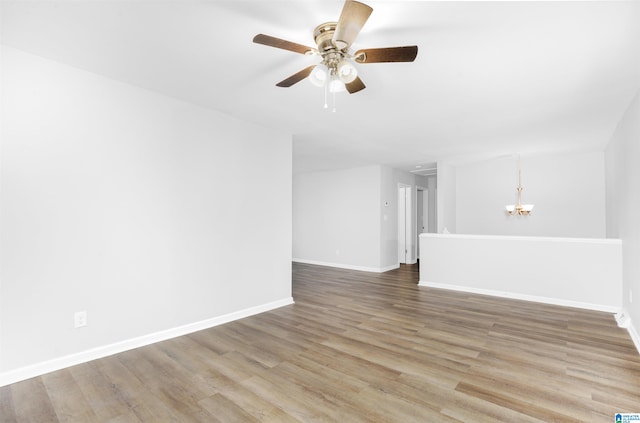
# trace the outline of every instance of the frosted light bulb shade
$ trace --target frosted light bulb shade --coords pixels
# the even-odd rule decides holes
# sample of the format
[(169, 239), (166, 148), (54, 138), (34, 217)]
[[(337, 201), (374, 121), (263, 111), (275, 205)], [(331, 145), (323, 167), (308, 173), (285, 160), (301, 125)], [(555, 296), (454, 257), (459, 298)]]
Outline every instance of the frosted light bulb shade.
[(334, 78), (330, 80), (329, 87), (329, 92), (334, 93), (343, 92), (341, 91), (346, 91), (345, 85), (340, 79)]
[(531, 212), (534, 207), (534, 205), (530, 204), (526, 204), (522, 205), (523, 210), (527, 212)]
[(343, 83), (347, 84), (352, 82), (356, 79), (357, 75), (357, 70), (355, 66), (351, 62), (347, 60), (343, 60), (339, 63), (337, 71), (338, 76)]
[(515, 205), (508, 205), (506, 206), (505, 207), (506, 211), (510, 213), (514, 212), (515, 210)]
[(325, 64), (321, 63), (314, 68), (309, 76), (309, 79), (312, 84), (318, 87), (323, 87), (328, 79), (329, 70)]

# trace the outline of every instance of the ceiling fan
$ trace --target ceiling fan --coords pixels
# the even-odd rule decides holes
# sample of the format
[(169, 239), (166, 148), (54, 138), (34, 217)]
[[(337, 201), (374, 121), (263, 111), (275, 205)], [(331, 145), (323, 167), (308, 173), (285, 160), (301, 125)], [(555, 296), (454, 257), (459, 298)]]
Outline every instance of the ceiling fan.
[(351, 53), (350, 48), (373, 10), (369, 5), (353, 0), (346, 0), (338, 22), (327, 22), (317, 26), (313, 32), (316, 48), (311, 47), (263, 34), (257, 34), (252, 42), (307, 55), (319, 55), (323, 59), (320, 64), (310, 66), (275, 84), (279, 87), (289, 87), (308, 77), (314, 85), (328, 87), (329, 91), (334, 92), (345, 89), (352, 94), (364, 89), (365, 85), (358, 75), (354, 62), (363, 64), (389, 62), (411, 62), (415, 60), (418, 50), (417, 46), (410, 46), (363, 49)]

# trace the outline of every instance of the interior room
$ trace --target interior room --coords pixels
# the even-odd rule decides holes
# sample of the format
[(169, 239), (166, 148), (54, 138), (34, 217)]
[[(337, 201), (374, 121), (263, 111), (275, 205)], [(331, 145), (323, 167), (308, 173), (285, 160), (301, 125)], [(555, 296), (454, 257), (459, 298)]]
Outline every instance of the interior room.
[[(613, 361), (618, 377), (632, 379), (617, 412), (640, 413), (640, 401), (633, 380), (640, 380), (640, 230), (636, 211), (640, 205), (640, 3), (635, 1), (502, 2), (410, 1), (309, 1), (1, 0), (0, 21), (0, 413), (8, 413), (21, 384), (91, 363), (154, 345), (186, 345), (205, 330), (220, 328), (226, 340), (233, 328), (273, 327), (277, 336), (294, 338), (314, 322), (309, 313), (320, 299), (336, 301), (333, 325), (341, 330), (354, 317), (339, 310), (378, 305), (372, 298), (394, 298), (394, 280), (411, 297), (390, 308), (416, 307), (416, 316), (432, 316), (434, 299), (463, 307), (462, 316), (475, 310), (470, 294), (488, 309), (507, 310), (519, 303), (531, 315), (572, 313), (566, 329), (581, 327), (580, 321), (609, 322), (601, 337), (623, 345)], [(445, 421), (470, 421), (468, 412), (492, 422), (510, 417), (534, 422), (571, 414), (528, 413), (491, 397), (505, 414), (469, 409), (422, 404)], [(206, 405), (218, 397), (217, 412), (235, 409), (257, 420), (261, 412), (208, 386)], [(360, 420), (412, 421), (404, 401)], [(371, 404), (382, 403), (381, 379), (352, 382)], [(583, 395), (603, 406), (585, 417), (597, 421), (612, 410), (607, 390)], [(323, 406), (314, 419), (353, 418), (346, 398), (347, 408)], [(332, 367), (322, 348), (339, 348), (326, 338), (311, 366)], [(352, 284), (353, 302), (340, 303), (337, 280)], [(462, 395), (480, 397), (468, 384), (441, 377)], [(402, 330), (420, 333), (429, 325), (406, 317)], [(297, 306), (305, 319), (281, 333), (279, 324), (296, 316)], [(297, 421), (313, 420), (299, 403)], [(381, 322), (368, 310), (367, 330)], [(302, 347), (279, 343), (288, 354)], [(410, 385), (397, 370), (390, 378)], [(407, 347), (411, 354), (429, 346)]]

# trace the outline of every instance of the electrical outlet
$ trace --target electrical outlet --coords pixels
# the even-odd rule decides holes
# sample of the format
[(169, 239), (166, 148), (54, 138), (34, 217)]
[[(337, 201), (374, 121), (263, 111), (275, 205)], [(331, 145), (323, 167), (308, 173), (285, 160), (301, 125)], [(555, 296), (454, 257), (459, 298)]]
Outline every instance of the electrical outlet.
[(74, 328), (78, 328), (82, 327), (87, 326), (87, 312), (85, 311), (74, 312)]

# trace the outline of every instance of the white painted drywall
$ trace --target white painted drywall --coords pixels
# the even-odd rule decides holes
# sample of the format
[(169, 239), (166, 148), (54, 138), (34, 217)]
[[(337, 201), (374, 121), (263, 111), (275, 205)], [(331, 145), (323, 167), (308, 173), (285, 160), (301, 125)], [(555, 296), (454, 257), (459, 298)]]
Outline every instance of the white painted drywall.
[(376, 271), (380, 271), (381, 197), (381, 166), (376, 165), (349, 169), (296, 174), (293, 179), (293, 258), (297, 261)]
[[(402, 184), (410, 186), (413, 199), (415, 200), (417, 183), (427, 185), (426, 178), (385, 166), (375, 165), (348, 169), (295, 174), (293, 185), (293, 256), (295, 261), (377, 272), (389, 270), (398, 266), (398, 185)], [(417, 235), (412, 243), (410, 258), (415, 263)], [(411, 210), (411, 218), (415, 225), (416, 213), (414, 201)]]
[[(2, 101), (1, 218), (2, 232), (1, 307), (2, 373), (134, 338), (291, 298), (291, 136), (236, 120), (225, 115), (8, 48), (2, 48)], [(88, 311), (88, 327), (73, 329), (73, 313), (82, 310)]]
[(398, 193), (397, 176), (398, 170), (385, 166), (381, 166), (381, 197), (379, 206), (381, 219), (380, 226), (380, 267), (383, 269), (398, 266), (398, 205), (397, 201)]
[[(607, 236), (622, 239), (624, 247), (623, 254), (623, 285), (622, 289), (623, 307), (630, 318), (634, 329), (636, 346), (640, 349), (640, 339), (637, 334), (640, 329), (640, 219), (637, 214), (640, 209), (640, 137), (640, 91), (638, 91), (617, 127), (611, 140), (606, 149), (606, 183), (607, 205)], [(629, 301), (632, 292), (633, 302)]]
[(428, 199), (429, 210), (428, 213), (428, 233), (437, 233), (437, 176), (431, 176), (427, 177)]
[(582, 152), (549, 156), (521, 157), (523, 203), (533, 203), (535, 207), (531, 216), (508, 216), (504, 211), (504, 205), (516, 203), (517, 171), (517, 157), (488, 160), (455, 167), (456, 179), (456, 233), (467, 234), (512, 235), (596, 238), (605, 238), (605, 217), (604, 152)]
[(441, 233), (445, 230), (450, 233), (457, 233), (456, 216), (456, 203), (457, 199), (456, 188), (456, 171), (455, 167), (445, 162), (441, 161), (437, 165), (437, 182), (438, 186), (437, 195), (437, 232)]
[(622, 269), (622, 244), (620, 240), (603, 239), (497, 236), (468, 235), (420, 234), (421, 249), (426, 255), (420, 262), (420, 285), (546, 302), (562, 305), (602, 310), (613, 312), (618, 311), (621, 305)]

